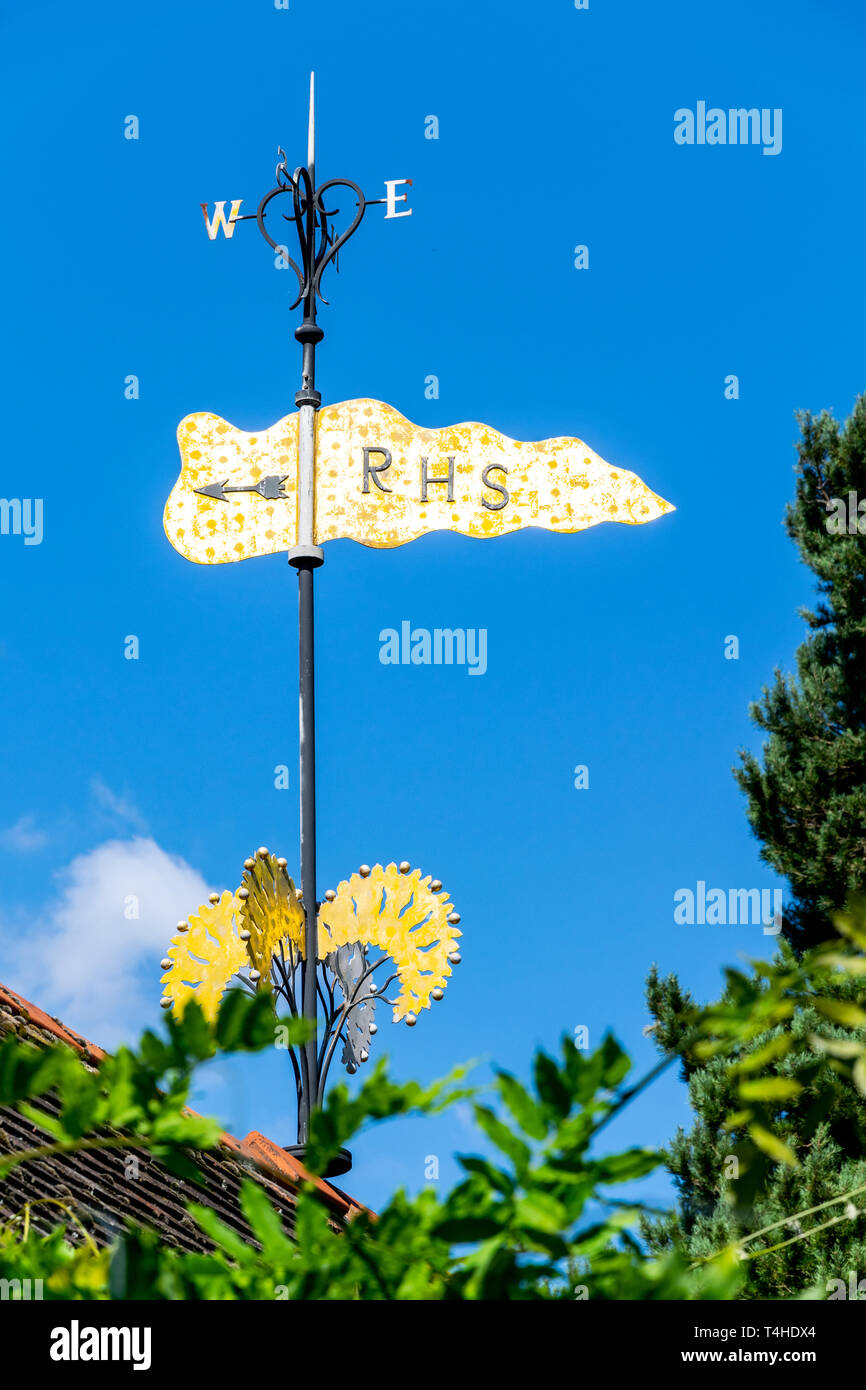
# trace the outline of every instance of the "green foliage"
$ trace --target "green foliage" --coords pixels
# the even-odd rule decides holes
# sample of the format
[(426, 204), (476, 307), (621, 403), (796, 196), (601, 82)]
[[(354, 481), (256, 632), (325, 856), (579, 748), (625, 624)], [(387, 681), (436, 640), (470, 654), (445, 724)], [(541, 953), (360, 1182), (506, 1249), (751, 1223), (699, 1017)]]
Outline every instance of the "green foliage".
[(679, 1210), (662, 1218), (646, 1218), (640, 1225), (653, 1253), (680, 1250), (693, 1259), (708, 1259), (726, 1245), (737, 1245), (743, 1256), (743, 1298), (801, 1297), (814, 1288), (823, 1296), (829, 1280), (866, 1266), (866, 1227), (857, 1190), (866, 1184), (866, 1087), (866, 1014), (862, 1010), (866, 964), (866, 906), (835, 917), (843, 942), (827, 942), (798, 957), (784, 945), (775, 963), (753, 962), (751, 972), (729, 971), (723, 998), (708, 1009), (674, 1015), (682, 996), (675, 978), (663, 982), (653, 973), (648, 988), (649, 1007), (659, 1021), (655, 1037), (662, 1050), (685, 1049), (690, 1102), (698, 1118), (689, 1133), (679, 1130), (664, 1156), (679, 1190)]
[(749, 821), (762, 844), (762, 858), (789, 881), (794, 899), (785, 914), (785, 935), (799, 950), (827, 937), (829, 913), (842, 907), (852, 894), (866, 892), (866, 537), (858, 530), (855, 501), (854, 534), (835, 525), (834, 498), (847, 505), (850, 492), (866, 499), (866, 396), (860, 396), (844, 428), (829, 414), (802, 414), (795, 500), (786, 513), (787, 530), (817, 579), (820, 601), (815, 611), (802, 611), (811, 633), (797, 651), (797, 678), (776, 671), (774, 682), (750, 712), (754, 723), (768, 735), (761, 761), (745, 751), (735, 777), (747, 795)]
[[(245, 1181), (240, 1200), (255, 1243), (247, 1243), (208, 1207), (193, 1202), (189, 1211), (214, 1248), (204, 1255), (178, 1252), (151, 1230), (130, 1226), (108, 1252), (89, 1239), (76, 1250), (67, 1236), (76, 1214), (59, 1207), (63, 1219), (47, 1239), (35, 1233), (28, 1208), (0, 1234), (0, 1278), (43, 1278), (46, 1298), (438, 1301), (444, 1300), (704, 1299), (801, 1294), (862, 1264), (833, 1264), (839, 1251), (852, 1258), (860, 1213), (840, 1182), (866, 1188), (866, 1173), (838, 1163), (840, 1126), (863, 1136), (862, 1100), (866, 1055), (862, 986), (866, 965), (866, 911), (858, 909), (840, 919), (842, 938), (797, 958), (786, 948), (776, 963), (753, 962), (749, 971), (730, 970), (724, 999), (700, 1011), (671, 983), (654, 979), (651, 989), (664, 1060), (644, 1077), (629, 1085), (630, 1060), (611, 1035), (587, 1055), (566, 1038), (557, 1057), (537, 1052), (529, 1083), (499, 1070), (486, 1096), (466, 1087), (463, 1069), (430, 1086), (394, 1083), (381, 1063), (353, 1094), (337, 1085), (314, 1118), (308, 1161), (318, 1171), (365, 1126), (398, 1116), (432, 1114), (459, 1101), (471, 1103), (479, 1139), (478, 1151), (457, 1155), (464, 1176), (450, 1192), (397, 1193), (377, 1215), (362, 1210), (342, 1229), (312, 1183), (298, 1194), (293, 1238), (289, 1238), (259, 1183)], [(228, 994), (212, 1030), (192, 1004), (181, 1021), (168, 1018), (164, 1038), (151, 1033), (92, 1073), (66, 1048), (38, 1051), (13, 1039), (0, 1050), (0, 1104), (15, 1105), (48, 1132), (45, 1147), (1, 1160), (7, 1169), (44, 1152), (67, 1152), (109, 1145), (147, 1149), (178, 1174), (195, 1175), (190, 1152), (217, 1142), (218, 1126), (184, 1109), (194, 1069), (218, 1050), (255, 1050), (274, 1045), (274, 1019), (268, 998)], [(608, 1151), (602, 1135), (634, 1097), (675, 1059), (682, 1058), (701, 1117), (698, 1136), (679, 1136), (667, 1161), (680, 1175), (686, 1200), (679, 1212), (654, 1221), (631, 1191), (663, 1158), (647, 1148)], [(740, 1164), (736, 1179), (719, 1173), (720, 1146)], [(38, 1106), (50, 1092), (61, 1102), (56, 1120)], [(650, 1250), (635, 1235), (642, 1228)]]
[[(730, 1258), (707, 1271), (692, 1270), (680, 1255), (646, 1259), (630, 1231), (641, 1208), (637, 1201), (616, 1201), (609, 1189), (641, 1178), (658, 1166), (658, 1155), (642, 1148), (607, 1154), (598, 1143), (599, 1132), (643, 1085), (624, 1090), (630, 1062), (612, 1036), (587, 1056), (566, 1039), (559, 1058), (537, 1053), (530, 1087), (509, 1073), (498, 1072), (489, 1097), (464, 1086), (462, 1069), (430, 1086), (394, 1083), (381, 1063), (353, 1095), (338, 1085), (314, 1119), (308, 1161), (323, 1173), (331, 1157), (366, 1125), (401, 1115), (433, 1114), (448, 1105), (471, 1100), (479, 1135), (479, 1151), (458, 1156), (464, 1178), (442, 1197), (430, 1188), (413, 1197), (400, 1190), (376, 1216), (363, 1210), (342, 1230), (312, 1185), (298, 1194), (294, 1238), (290, 1240), (260, 1185), (244, 1182), (240, 1201), (256, 1242), (248, 1245), (209, 1208), (193, 1203), (190, 1214), (214, 1246), (210, 1254), (188, 1254), (169, 1248), (153, 1230), (130, 1227), (109, 1251), (98, 1249), (88, 1235), (77, 1250), (68, 1238), (76, 1214), (60, 1207), (61, 1222), (47, 1239), (35, 1233), (28, 1208), (0, 1234), (0, 1277), (44, 1279), (44, 1297), (141, 1299), (444, 1300), (570, 1300), (590, 1289), (593, 1298), (633, 1297), (726, 1297), (739, 1275)], [(18, 1106), (48, 1133), (46, 1146), (2, 1160), (6, 1169), (46, 1152), (63, 1153), (109, 1145), (147, 1149), (175, 1171), (193, 1176), (190, 1150), (214, 1145), (218, 1126), (184, 1110), (194, 1069), (216, 1051), (265, 1048), (275, 1041), (270, 1002), (238, 993), (225, 997), (213, 1030), (191, 1004), (180, 1021), (168, 1017), (164, 1038), (147, 1032), (135, 1050), (123, 1049), (94, 1073), (65, 1047), (39, 1051), (13, 1039), (0, 1050), (0, 1104)], [(61, 1101), (57, 1120), (38, 1107), (50, 1092)]]
[[(629, 1060), (610, 1036), (587, 1058), (566, 1038), (560, 1060), (538, 1053), (531, 1090), (509, 1073), (497, 1072), (490, 1105), (474, 1100), (473, 1109), (480, 1134), (499, 1152), (496, 1160), (477, 1153), (457, 1156), (465, 1176), (442, 1200), (429, 1188), (413, 1198), (401, 1191), (376, 1215), (361, 1211), (342, 1232), (335, 1233), (327, 1210), (313, 1191), (299, 1195), (294, 1240), (289, 1241), (259, 1186), (245, 1183), (241, 1203), (260, 1248), (245, 1244), (209, 1210), (194, 1206), (193, 1215), (219, 1251), (212, 1256), (191, 1256), (164, 1249), (150, 1232), (133, 1230), (118, 1245), (112, 1259), (111, 1286), (114, 1297), (217, 1298), (390, 1301), (573, 1300), (586, 1287), (594, 1298), (618, 1298), (625, 1284), (636, 1298), (729, 1296), (740, 1278), (734, 1260), (724, 1258), (710, 1271), (690, 1271), (681, 1256), (647, 1261), (628, 1230), (640, 1208), (638, 1203), (616, 1204), (606, 1189), (644, 1176), (658, 1165), (658, 1155), (639, 1148), (609, 1155), (589, 1153), (601, 1123), (619, 1112), (629, 1093), (616, 1090), (627, 1075)], [(392, 1083), (382, 1064), (351, 1100), (342, 1087), (331, 1092), (314, 1128), (319, 1167), (365, 1123), (407, 1113), (429, 1114), (468, 1096), (458, 1074), (429, 1088)]]

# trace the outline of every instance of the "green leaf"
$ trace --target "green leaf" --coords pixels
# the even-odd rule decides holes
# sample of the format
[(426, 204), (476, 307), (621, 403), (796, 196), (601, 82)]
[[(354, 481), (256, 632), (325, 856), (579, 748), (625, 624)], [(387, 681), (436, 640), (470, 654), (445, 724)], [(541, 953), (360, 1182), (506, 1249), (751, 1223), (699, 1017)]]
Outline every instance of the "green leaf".
[(154, 1140), (169, 1145), (184, 1145), (205, 1149), (214, 1147), (219, 1141), (222, 1131), (219, 1121), (190, 1112), (178, 1111), (168, 1108), (155, 1118), (151, 1131)]
[(537, 1140), (545, 1139), (547, 1132), (547, 1125), (539, 1108), (521, 1084), (510, 1074), (501, 1072), (497, 1074), (497, 1087), (506, 1105), (524, 1133)]
[[(66, 1130), (61, 1117), (52, 1116), (41, 1109), (26, 1102), (20, 1102), (17, 1108), (19, 1113), (31, 1123), (57, 1142), (66, 1142), (70, 1137)], [(41, 1146), (47, 1141), (37, 1135), (35, 1143)]]
[(857, 918), (850, 912), (834, 914), (832, 920), (838, 931), (852, 941), (862, 949), (866, 950), (866, 929), (862, 920)]
[(849, 1059), (860, 1056), (864, 1051), (864, 1044), (854, 1039), (843, 1039), (829, 1038), (814, 1034), (810, 1034), (808, 1040), (811, 1046), (815, 1049), (843, 1059)]
[(564, 1075), (572, 1097), (572, 1105), (586, 1106), (593, 1099), (602, 1083), (602, 1074), (604, 1066), (604, 1057), (600, 1049), (586, 1057), (570, 1037), (565, 1037), (563, 1041)]
[(731, 1073), (751, 1072), (759, 1070), (768, 1062), (777, 1060), (787, 1054), (793, 1043), (793, 1036), (788, 1032), (784, 1032), (730, 1066)]
[(560, 1118), (564, 1119), (570, 1113), (572, 1102), (572, 1093), (553, 1058), (539, 1050), (534, 1057), (534, 1074), (535, 1086), (542, 1101)]
[(159, 1079), (171, 1064), (171, 1051), (162, 1039), (157, 1037), (152, 1031), (148, 1030), (141, 1037), (138, 1048), (139, 1056), (142, 1063), (152, 1074), (155, 1079)]
[(240, 1203), (254, 1236), (260, 1243), (266, 1257), (278, 1265), (290, 1263), (297, 1252), (287, 1236), (281, 1220), (261, 1186), (252, 1180), (244, 1179), (240, 1189)]
[(866, 1013), (851, 1002), (826, 998), (816, 998), (811, 1001), (814, 1007), (825, 1016), (834, 1021), (851, 1028), (861, 1028), (866, 1027)]
[(723, 1123), (726, 1130), (733, 1131), (742, 1128), (748, 1121), (752, 1119), (754, 1112), (752, 1108), (748, 1108), (732, 1112), (726, 1115)]
[(572, 1243), (572, 1254), (584, 1259), (590, 1259), (604, 1251), (618, 1232), (636, 1219), (638, 1212), (638, 1208), (622, 1208), (614, 1213), (605, 1221), (582, 1230)]
[(507, 1263), (507, 1253), (505, 1249), (505, 1236), (497, 1235), (483, 1242), (478, 1248), (465, 1262), (472, 1272), (465, 1286), (464, 1295), (465, 1300), (482, 1300), (486, 1298), (496, 1298), (498, 1290), (497, 1286), (502, 1287), (504, 1267)]
[(792, 1149), (774, 1134), (763, 1126), (755, 1122), (748, 1126), (748, 1133), (757, 1147), (774, 1160), (795, 1167), (799, 1166), (798, 1159)]
[(792, 1079), (781, 1077), (767, 1077), (750, 1080), (742, 1080), (739, 1085), (739, 1096), (745, 1101), (782, 1101), (792, 1099), (801, 1094), (804, 1088), (800, 1083)]
[(200, 1228), (215, 1244), (223, 1249), (233, 1258), (242, 1264), (248, 1264), (255, 1256), (255, 1251), (232, 1229), (225, 1224), (210, 1207), (192, 1203), (189, 1207), (190, 1213)]
[(611, 1155), (594, 1162), (591, 1166), (599, 1182), (606, 1183), (614, 1183), (632, 1180), (642, 1177), (656, 1169), (662, 1161), (661, 1155), (651, 1150), (634, 1148), (619, 1154)]
[(821, 956), (821, 964), (833, 966), (853, 975), (858, 976), (866, 975), (866, 957), (849, 955), (834, 952)]
[(531, 1160), (531, 1152), (527, 1145), (504, 1124), (489, 1108), (475, 1104), (474, 1111), (477, 1123), (491, 1141), (512, 1160), (519, 1175), (527, 1169)]
[(495, 1190), (506, 1196), (510, 1196), (516, 1187), (512, 1177), (502, 1169), (494, 1165), (487, 1160), (477, 1156), (458, 1154), (456, 1159), (465, 1170), (481, 1177)]
[(501, 1229), (501, 1223), (492, 1217), (449, 1217), (434, 1226), (432, 1233), (435, 1238), (446, 1241), (451, 1244), (466, 1244), (479, 1242), (498, 1234)]
[(158, 1159), (161, 1165), (175, 1177), (190, 1184), (201, 1186), (204, 1182), (204, 1175), (201, 1169), (184, 1150), (172, 1146), (157, 1144), (151, 1150), (154, 1157)]
[(533, 1230), (551, 1234), (562, 1233), (567, 1223), (567, 1217), (565, 1209), (560, 1202), (550, 1195), (542, 1192), (533, 1191), (518, 1200), (515, 1207), (515, 1218), (520, 1224)]
[(221, 1050), (229, 1052), (248, 1050), (259, 1050), (274, 1045), (276, 1024), (273, 994), (263, 989), (252, 995), (241, 989), (228, 990), (221, 1001), (215, 1025), (216, 1041)]
[(602, 1075), (602, 1080), (604, 1087), (610, 1090), (614, 1090), (629, 1072), (631, 1064), (629, 1056), (621, 1047), (612, 1034), (606, 1034), (601, 1045), (601, 1053), (603, 1066)]
[(182, 1017), (172, 1012), (166, 1016), (165, 1023), (173, 1049), (172, 1065), (188, 1070), (196, 1062), (207, 1060), (214, 1053), (214, 1037), (210, 1025), (197, 1000), (192, 999), (187, 1002)]
[(14, 1034), (0, 1043), (0, 1105), (13, 1105), (23, 1098), (34, 1098), (50, 1091), (61, 1076), (67, 1076), (78, 1064), (77, 1059), (66, 1048), (54, 1047), (47, 1049), (38, 1049), (19, 1040)]

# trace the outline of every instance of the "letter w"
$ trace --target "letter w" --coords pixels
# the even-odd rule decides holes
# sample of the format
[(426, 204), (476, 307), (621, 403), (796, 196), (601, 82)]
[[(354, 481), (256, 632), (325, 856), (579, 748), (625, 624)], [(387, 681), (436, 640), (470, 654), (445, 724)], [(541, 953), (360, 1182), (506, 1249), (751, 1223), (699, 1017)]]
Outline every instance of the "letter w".
[(214, 216), (212, 222), (209, 216), (207, 203), (201, 205), (209, 239), (214, 240), (222, 226), (226, 238), (232, 238), (237, 217), (243, 200), (234, 200), (231, 205), (231, 212), (229, 218), (225, 218), (225, 201), (217, 201), (214, 205)]

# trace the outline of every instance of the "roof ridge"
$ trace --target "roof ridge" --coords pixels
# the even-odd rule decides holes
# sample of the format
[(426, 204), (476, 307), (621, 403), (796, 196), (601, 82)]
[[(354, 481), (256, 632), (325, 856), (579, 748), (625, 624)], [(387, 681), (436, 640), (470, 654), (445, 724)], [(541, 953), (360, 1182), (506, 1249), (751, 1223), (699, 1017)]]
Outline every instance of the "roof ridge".
[(240, 1151), (277, 1180), (297, 1187), (300, 1183), (311, 1183), (329, 1204), (334, 1205), (346, 1215), (354, 1214), (367, 1208), (322, 1178), (314, 1175), (292, 1154), (260, 1132), (254, 1130), (249, 1132), (239, 1146)]
[(62, 1042), (70, 1046), (96, 1065), (102, 1062), (109, 1054), (103, 1049), (69, 1028), (59, 1020), (25, 998), (0, 981), (0, 1003), (8, 1004), (15, 1013), (25, 1016), (25, 1021), (30, 1022), (55, 1036)]

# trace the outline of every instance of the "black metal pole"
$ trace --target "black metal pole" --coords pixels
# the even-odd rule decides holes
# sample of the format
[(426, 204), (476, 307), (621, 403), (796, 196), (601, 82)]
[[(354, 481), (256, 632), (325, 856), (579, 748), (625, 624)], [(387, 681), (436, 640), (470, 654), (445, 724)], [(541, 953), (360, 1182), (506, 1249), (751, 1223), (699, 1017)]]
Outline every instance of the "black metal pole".
[[(317, 933), (315, 759), (314, 615), (314, 569), (308, 559), (298, 567), (299, 632), (300, 836), (301, 880), (306, 920), (306, 954), (302, 966), (302, 1009), (304, 1018), (317, 1025), (316, 971), (317, 967), (316, 937)], [(309, 1115), (315, 1103), (318, 1088), (317, 1057), (318, 1042), (316, 1034), (305, 1043), (305, 1080), (303, 1114), (299, 1114), (298, 1144), (306, 1143), (309, 1137)]]
[(323, 552), (314, 542), (315, 416), (322, 400), (315, 388), (315, 347), (324, 334), (316, 322), (315, 293), (306, 298), (304, 320), (294, 333), (303, 346), (303, 385), (294, 398), (299, 409), (298, 470), (298, 544), (289, 554), (289, 562), (298, 570), (299, 655), (299, 739), (301, 884), (305, 916), (305, 954), (302, 963), (302, 1016), (312, 1024), (312, 1035), (304, 1046), (303, 1084), (298, 1117), (298, 1145), (308, 1142), (311, 1111), (316, 1107), (318, 1087), (317, 914), (315, 736), (314, 588), (314, 570), (323, 563)]

